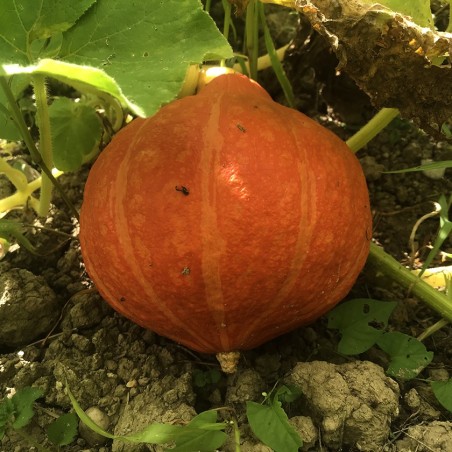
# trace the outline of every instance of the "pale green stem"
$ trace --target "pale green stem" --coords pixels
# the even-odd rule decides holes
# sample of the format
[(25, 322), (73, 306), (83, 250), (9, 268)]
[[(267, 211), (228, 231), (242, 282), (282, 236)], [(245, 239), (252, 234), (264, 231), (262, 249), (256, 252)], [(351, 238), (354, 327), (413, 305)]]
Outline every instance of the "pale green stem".
[(394, 108), (383, 108), (364, 126), (359, 131), (346, 141), (346, 143), (353, 152), (355, 153), (363, 147), (370, 141), (394, 119), (399, 115), (399, 110)]
[[(266, 54), (258, 58), (257, 67), (258, 71), (264, 70), (273, 66), (272, 60), (269, 54)], [(288, 44), (284, 46), (275, 50), (276, 55), (275, 55), (278, 60), (281, 61), (284, 59), (286, 52), (290, 45)], [(248, 61), (243, 62), (247, 71), (243, 71), (242, 65), (239, 63), (234, 64), (233, 69), (237, 72), (244, 73), (249, 72), (249, 65)]]
[(29, 151), (34, 162), (39, 164), (42, 160), (29, 131), (21, 113), (17, 104), (14, 96), (9, 86), (7, 79), (3, 77), (0, 77), (0, 85), (2, 88), (8, 101), (10, 112), (16, 126), (20, 132), (22, 138)]
[(418, 298), (446, 319), (452, 322), (452, 303), (450, 298), (429, 285), (416, 275), (403, 266), (395, 259), (385, 252), (382, 248), (371, 242), (370, 253), (368, 259), (368, 265), (373, 266), (376, 271), (388, 276), (399, 285), (409, 290), (410, 293)]
[(234, 436), (235, 452), (239, 452), (241, 451), (240, 440), (240, 431), (238, 427), (236, 420), (232, 421), (233, 427)]
[(424, 330), (417, 338), (420, 341), (422, 341), (446, 326), (450, 323), (448, 320), (444, 319), (440, 319), (439, 321)]
[[(15, 193), (7, 197), (0, 200), (0, 213), (7, 212), (15, 208), (21, 208), (28, 203), (36, 212), (38, 212), (40, 204), (39, 200), (32, 196), (33, 192), (41, 188), (42, 180), (41, 176), (40, 177), (28, 183), (24, 189), (16, 191)], [(63, 172), (54, 169), (53, 175), (55, 178), (60, 176)]]
[[(37, 149), (22, 115), (17, 104), (14, 96), (5, 77), (0, 77), (0, 86), (3, 90), (8, 101), (11, 114), (15, 124), (20, 132), (23, 140), (34, 162), (39, 165), (44, 174), (52, 181), (54, 186), (58, 189), (62, 198), (70, 209), (77, 220), (79, 217), (78, 213), (74, 206), (70, 201), (65, 192), (52, 173), (51, 169), (46, 165), (45, 165), (39, 152)], [(39, 200), (30, 197), (32, 208), (38, 211)]]
[(0, 158), (0, 172), (5, 174), (9, 180), (16, 188), (20, 192), (24, 192), (27, 187), (27, 179), (24, 173), (16, 169), (11, 166), (2, 158)]
[[(50, 120), (47, 99), (47, 95), (45, 83), (45, 76), (38, 74), (34, 74), (32, 77), (32, 85), (33, 83), (37, 112), (37, 122), (39, 129), (40, 138), (39, 145), (39, 150), (43, 161), (47, 168), (52, 168), (53, 164), (52, 145)], [(46, 216), (49, 211), (52, 195), (53, 182), (43, 173), (42, 180), (40, 198), (40, 204), (38, 212), (38, 215), (42, 216)]]

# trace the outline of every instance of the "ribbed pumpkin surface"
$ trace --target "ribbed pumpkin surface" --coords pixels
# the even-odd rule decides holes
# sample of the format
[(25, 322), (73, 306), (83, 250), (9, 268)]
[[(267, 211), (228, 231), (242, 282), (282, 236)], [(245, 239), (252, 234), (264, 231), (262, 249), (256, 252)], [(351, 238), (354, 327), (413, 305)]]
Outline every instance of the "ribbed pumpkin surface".
[(330, 309), (347, 294), (366, 260), (371, 234), (371, 218), (367, 188), (359, 161), (339, 138), (301, 113), (275, 103), (259, 85), (240, 75), (223, 75), (214, 80), (197, 95), (174, 101), (151, 118), (135, 120), (116, 135), (94, 164), (87, 181), (81, 215), (80, 241), (87, 271), (103, 297), (118, 311), (136, 323), (198, 351), (211, 353), (252, 348), (276, 336), (313, 321)]

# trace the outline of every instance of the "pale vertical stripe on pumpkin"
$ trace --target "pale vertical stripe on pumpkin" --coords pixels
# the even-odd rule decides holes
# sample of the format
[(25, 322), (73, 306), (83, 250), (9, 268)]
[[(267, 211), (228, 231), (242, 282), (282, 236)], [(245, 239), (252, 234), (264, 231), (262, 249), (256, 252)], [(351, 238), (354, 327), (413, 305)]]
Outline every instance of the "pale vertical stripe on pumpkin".
[[(272, 309), (259, 310), (253, 320), (248, 325), (244, 332), (243, 344), (247, 341), (249, 334), (259, 330), (259, 326), (268, 316), (278, 318), (283, 311), (289, 309), (284, 305), (288, 302), (288, 298), (296, 285), (299, 281), (304, 262), (308, 256), (306, 252), (302, 251), (309, 249), (309, 245), (315, 225), (307, 224), (308, 219), (317, 218), (316, 213), (316, 201), (313, 195), (317, 192), (315, 187), (316, 183), (315, 175), (310, 175), (310, 169), (306, 164), (309, 160), (306, 155), (306, 146), (298, 142), (296, 134), (292, 133), (293, 146), (291, 146), (293, 162), (297, 169), (300, 191), (298, 230), (296, 243), (292, 259), (288, 268), (288, 274), (278, 293), (275, 296), (271, 304)], [(293, 131), (295, 128), (300, 126), (299, 122), (291, 120), (289, 127), (284, 122), (281, 126)], [(279, 119), (276, 111), (275, 118), (275, 122)], [(269, 336), (275, 333), (269, 331)], [(299, 155), (302, 151), (303, 155)]]
[[(202, 336), (186, 322), (182, 319), (173, 314), (165, 300), (161, 300), (148, 282), (142, 270), (135, 251), (134, 243), (129, 231), (135, 230), (128, 225), (134, 220), (129, 217), (127, 206), (131, 199), (127, 191), (128, 183), (128, 177), (133, 177), (129, 169), (129, 161), (134, 157), (134, 153), (126, 151), (123, 159), (118, 169), (115, 181), (116, 186), (115, 193), (122, 194), (117, 196), (113, 216), (123, 220), (115, 223), (121, 227), (117, 232), (120, 239), (124, 245), (121, 249), (124, 254), (124, 259), (130, 267), (134, 276), (134, 283), (139, 285), (142, 292), (151, 300), (152, 306), (152, 310), (157, 311), (161, 317), (166, 318), (168, 324), (176, 326), (182, 330), (186, 336), (191, 336), (194, 343), (202, 344), (205, 347), (209, 348), (209, 343), (203, 340)], [(147, 125), (147, 120), (144, 120), (134, 139), (129, 144), (129, 149), (134, 149), (137, 145), (136, 141), (140, 136), (140, 130)], [(116, 302), (116, 308), (121, 312), (123, 312), (121, 305)], [(143, 320), (135, 318), (133, 320), (139, 323), (143, 324)], [(110, 294), (110, 301), (115, 299), (114, 294)], [(169, 336), (170, 332), (160, 333)]]
[(206, 304), (214, 323), (218, 330), (220, 343), (223, 350), (229, 350), (230, 344), (225, 318), (223, 293), (220, 272), (220, 260), (225, 251), (225, 244), (218, 227), (217, 216), (217, 173), (219, 154), (225, 144), (223, 138), (218, 130), (222, 105), (223, 93), (220, 93), (209, 107), (209, 113), (208, 121), (204, 128), (200, 165), (202, 174), (201, 181), (202, 204), (201, 223), (202, 249), (202, 273), (205, 286)]

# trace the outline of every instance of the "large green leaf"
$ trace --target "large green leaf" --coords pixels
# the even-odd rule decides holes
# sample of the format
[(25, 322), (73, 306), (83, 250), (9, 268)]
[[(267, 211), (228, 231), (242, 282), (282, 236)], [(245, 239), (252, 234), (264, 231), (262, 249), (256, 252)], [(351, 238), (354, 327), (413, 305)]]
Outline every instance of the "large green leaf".
[(289, 423), (288, 418), (279, 401), (275, 398), (270, 405), (264, 405), (249, 401), (246, 404), (246, 411), (249, 424), (253, 432), (262, 442), (270, 447), (276, 452), (297, 452), (302, 445), (302, 441), (293, 427)]
[(74, 412), (64, 414), (58, 418), (54, 421), (46, 428), (49, 439), (55, 444), (61, 446), (70, 444), (75, 438), (77, 434), (78, 430), (78, 417)]
[(391, 360), (387, 372), (391, 376), (407, 380), (414, 378), (433, 360), (433, 353), (426, 350), (425, 345), (414, 337), (398, 332), (389, 332), (382, 335), (377, 342), (378, 346), (389, 355)]
[(43, 51), (50, 44), (44, 40), (67, 30), (74, 25), (78, 18), (97, 0), (79, 0), (75, 2), (71, 0), (3, 0), (0, 4), (0, 63), (13, 63), (25, 65), (33, 62), (33, 57), (39, 57), (39, 50)]
[(409, 1), (405, 0), (379, 0), (378, 2), (371, 0), (361, 0), (362, 3), (366, 3), (373, 7), (377, 4), (380, 4), (394, 11), (402, 14), (411, 17), (414, 22), (421, 26), (426, 27), (433, 28), (433, 19), (430, 7), (430, 0), (413, 0)]
[(164, 103), (171, 101), (178, 93), (190, 63), (199, 63), (205, 58), (221, 58), (232, 56), (230, 46), (218, 30), (208, 14), (203, 11), (199, 0), (161, 0), (130, 1), (126, 0), (99, 0), (88, 13), (83, 16), (77, 25), (64, 34), (61, 56), (64, 60), (81, 65), (86, 65), (104, 69), (106, 73), (113, 77), (133, 104), (141, 106), (146, 116), (152, 114)]
[(19, 429), (23, 427), (29, 423), (32, 418), (34, 414), (33, 405), (34, 401), (43, 396), (43, 392), (40, 388), (30, 387), (24, 387), (16, 392), (11, 399), (14, 405), (14, 413), (15, 419), (11, 426), (15, 429)]
[(94, 107), (81, 103), (77, 103), (67, 98), (57, 98), (49, 108), (49, 113), (52, 132), (53, 153), (54, 163), (55, 167), (62, 171), (73, 171), (79, 168), (97, 149), (98, 144), (101, 138), (102, 126), (100, 119), (97, 115)]
[[(389, 318), (397, 303), (393, 302), (384, 302), (371, 299), (353, 299), (339, 305), (328, 314), (328, 327), (334, 329), (338, 329), (342, 336), (338, 346), (339, 353), (350, 355), (363, 353), (375, 344), (378, 339), (384, 332)], [(376, 324), (380, 328), (375, 328)]]
[(445, 408), (450, 412), (452, 412), (452, 379), (449, 379), (445, 381), (431, 381), (431, 387), (435, 396), (440, 403)]
[(24, 7), (23, 13), (27, 14), (35, 9), (37, 3), (41, 5), (38, 16), (34, 22), (31, 31), (31, 38), (46, 39), (60, 32), (64, 32), (73, 26), (82, 14), (93, 4), (98, 0), (79, 0), (75, 1), (71, 0), (16, 0), (15, 4), (22, 3)]
[[(0, 139), (5, 139), (11, 141), (17, 141), (21, 139), (21, 136), (16, 126), (12, 120), (9, 110), (9, 106), (5, 94), (1, 88), (0, 91)], [(30, 82), (28, 75), (20, 75), (12, 78), (10, 82), (10, 87), (16, 99), (19, 99), (22, 95), (24, 90), (28, 87)]]
[[(68, 7), (66, 19), (62, 7), (53, 22), (48, 13), (52, 0), (37, 2), (26, 0), (5, 0), (0, 6), (0, 76), (25, 73), (40, 73), (57, 78), (81, 90), (99, 89), (117, 98), (140, 116), (150, 116), (162, 105), (174, 99), (181, 89), (188, 66), (192, 63), (200, 63), (206, 59), (232, 57), (232, 50), (198, 0), (144, 0), (140, 1), (118, 0), (98, 0), (87, 10), (90, 2), (86, 0), (74, 9)], [(72, 4), (67, 0), (61, 3), (66, 6)], [(52, 37), (50, 42), (41, 37)], [(45, 3), (46, 10), (40, 8)]]

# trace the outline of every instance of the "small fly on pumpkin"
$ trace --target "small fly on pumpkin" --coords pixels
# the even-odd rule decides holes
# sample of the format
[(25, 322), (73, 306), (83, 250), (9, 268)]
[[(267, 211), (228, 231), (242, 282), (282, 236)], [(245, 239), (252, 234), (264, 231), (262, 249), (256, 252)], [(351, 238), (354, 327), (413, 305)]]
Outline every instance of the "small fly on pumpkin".
[(189, 190), (184, 186), (177, 186), (175, 187), (176, 191), (182, 192), (185, 196), (188, 196), (189, 194)]

